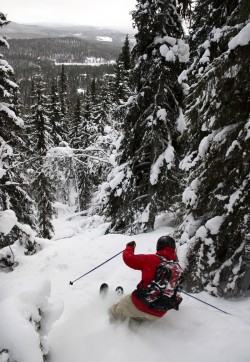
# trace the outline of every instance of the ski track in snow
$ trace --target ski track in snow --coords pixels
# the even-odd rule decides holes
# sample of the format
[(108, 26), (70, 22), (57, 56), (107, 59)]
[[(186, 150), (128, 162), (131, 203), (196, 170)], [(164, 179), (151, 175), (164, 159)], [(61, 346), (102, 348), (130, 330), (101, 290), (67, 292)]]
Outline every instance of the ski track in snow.
[[(249, 343), (250, 329), (250, 307), (249, 298), (231, 301), (215, 298), (204, 292), (196, 296), (234, 315), (228, 316), (185, 295), (179, 311), (169, 311), (165, 317), (150, 325), (144, 325), (135, 333), (129, 330), (126, 322), (115, 325), (110, 325), (108, 320), (107, 309), (121, 298), (113, 291), (119, 285), (123, 285), (125, 294), (130, 293), (140, 280), (140, 272), (130, 269), (123, 263), (122, 256), (118, 256), (70, 286), (69, 282), (77, 278), (124, 249), (125, 244), (133, 239), (137, 242), (136, 253), (154, 253), (156, 241), (159, 237), (173, 232), (173, 228), (159, 224), (157, 230), (151, 233), (131, 236), (117, 234), (109, 235), (103, 235), (105, 231), (105, 225), (100, 225), (93, 229), (81, 230), (83, 217), (79, 217), (70, 221), (56, 220), (56, 235), (55, 240), (48, 242), (38, 254), (31, 256), (19, 256), (19, 265), (14, 272), (3, 275), (4, 285), (11, 285), (12, 280), (19, 277), (24, 289), (30, 278), (35, 279), (42, 277), (51, 281), (51, 297), (55, 304), (63, 310), (62, 314), (52, 327), (48, 338), (51, 356), (51, 362), (114, 362), (136, 362), (140, 361), (147, 362), (165, 360), (176, 362), (182, 361), (189, 362), (250, 362), (250, 347)], [(99, 295), (99, 286), (104, 282), (108, 283), (110, 288), (106, 299), (102, 299)]]

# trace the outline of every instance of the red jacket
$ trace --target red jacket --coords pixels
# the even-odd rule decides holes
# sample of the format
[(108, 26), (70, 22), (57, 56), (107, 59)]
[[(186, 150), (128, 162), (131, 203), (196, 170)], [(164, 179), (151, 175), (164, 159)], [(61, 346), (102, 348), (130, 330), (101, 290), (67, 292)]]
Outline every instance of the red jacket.
[[(138, 286), (145, 287), (154, 279), (157, 267), (161, 263), (161, 259), (157, 255), (163, 256), (167, 260), (172, 261), (176, 261), (177, 257), (174, 249), (170, 247), (166, 247), (155, 254), (142, 254), (134, 255), (134, 247), (130, 246), (127, 246), (123, 253), (123, 259), (126, 265), (133, 269), (142, 271), (142, 279)], [(133, 291), (132, 296), (132, 300), (134, 304), (137, 308), (143, 312), (160, 317), (167, 313), (163, 311), (154, 310), (149, 308), (141, 301), (137, 298)]]

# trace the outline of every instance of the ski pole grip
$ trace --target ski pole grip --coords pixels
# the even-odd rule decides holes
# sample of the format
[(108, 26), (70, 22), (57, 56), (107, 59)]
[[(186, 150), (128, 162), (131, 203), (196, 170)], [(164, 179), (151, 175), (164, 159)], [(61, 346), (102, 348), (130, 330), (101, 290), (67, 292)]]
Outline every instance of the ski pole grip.
[(73, 282), (71, 281), (70, 280), (69, 285), (73, 285)]

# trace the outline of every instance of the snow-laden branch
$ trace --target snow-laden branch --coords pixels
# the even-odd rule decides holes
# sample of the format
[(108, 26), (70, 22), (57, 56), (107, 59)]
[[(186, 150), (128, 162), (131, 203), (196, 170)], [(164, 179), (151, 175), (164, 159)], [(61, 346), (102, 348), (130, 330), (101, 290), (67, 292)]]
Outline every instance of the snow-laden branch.
[[(89, 152), (87, 151), (92, 152), (90, 151), (96, 152), (100, 152), (106, 156), (108, 158), (109, 156), (105, 151), (99, 148), (91, 148), (89, 147), (83, 150), (85, 151), (83, 152)], [(83, 151), (82, 149), (73, 149), (74, 152), (79, 152), (77, 151), (81, 152)], [(78, 156), (82, 154), (77, 154)]]
[[(104, 151), (102, 149), (96, 148), (77, 149), (73, 149), (68, 146), (66, 147), (56, 147), (49, 149), (47, 153), (46, 158), (71, 158), (76, 160), (77, 161), (81, 161), (77, 158), (80, 157), (84, 157), (96, 160), (104, 163), (111, 164), (108, 158), (109, 158), (108, 154)], [(89, 152), (95, 152), (104, 154), (107, 158), (103, 158), (87, 153)], [(80, 152), (82, 153), (77, 153)]]
[(27, 160), (16, 163), (12, 163), (14, 164), (12, 166), (8, 168), (8, 170), (11, 169), (16, 168), (26, 163), (33, 162), (31, 161), (37, 160), (40, 158), (38, 157), (32, 157)]
[(17, 222), (17, 218), (14, 211), (10, 210), (0, 211), (0, 233), (2, 233), (6, 236), (12, 229), (16, 224)]
[(17, 218), (14, 211), (12, 210), (5, 210), (0, 212), (0, 233), (4, 234), (5, 236), (8, 235), (15, 226), (21, 231), (28, 237), (29, 241), (33, 243), (40, 240), (41, 239), (36, 237), (36, 232), (28, 225), (20, 223)]
[(74, 159), (78, 158), (76, 156), (88, 157), (89, 158), (97, 160), (101, 162), (106, 163), (111, 165), (110, 161), (109, 161), (105, 159), (100, 158), (100, 157), (89, 155), (85, 153), (81, 153), (83, 154), (79, 154), (74, 157)]

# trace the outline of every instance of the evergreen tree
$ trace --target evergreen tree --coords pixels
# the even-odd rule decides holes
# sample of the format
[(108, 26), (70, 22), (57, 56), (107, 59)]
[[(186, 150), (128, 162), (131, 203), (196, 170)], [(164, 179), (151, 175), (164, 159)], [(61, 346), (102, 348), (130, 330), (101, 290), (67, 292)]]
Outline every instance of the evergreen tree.
[(93, 78), (90, 86), (90, 92), (92, 104), (94, 106), (96, 102), (97, 94), (97, 83), (95, 78)]
[(96, 135), (97, 137), (104, 134), (104, 127), (110, 125), (110, 112), (112, 104), (111, 101), (109, 92), (107, 87), (103, 86), (102, 86), (97, 97), (95, 106), (92, 114), (93, 120), (96, 126)]
[[(68, 92), (67, 93), (68, 85), (68, 81), (64, 65), (62, 65), (62, 66), (59, 83), (59, 89), (61, 108), (61, 112), (62, 118), (61, 123), (63, 126), (65, 136), (66, 135), (68, 135), (69, 127), (69, 111)], [(67, 138), (63, 140), (67, 141)]]
[(31, 108), (30, 130), (31, 146), (31, 150), (34, 154), (36, 158), (36, 162), (33, 163), (34, 171), (34, 178), (32, 182), (35, 197), (38, 207), (38, 214), (39, 232), (42, 237), (50, 239), (53, 235), (53, 227), (51, 222), (54, 212), (53, 206), (54, 198), (54, 190), (52, 181), (49, 177), (48, 172), (46, 172), (46, 155), (48, 150), (54, 145), (51, 136), (51, 127), (47, 105), (48, 98), (44, 93), (44, 83), (41, 75), (39, 74), (33, 78), (34, 86), (32, 97), (33, 104)]
[(130, 77), (130, 71), (132, 67), (131, 53), (130, 48), (129, 41), (127, 36), (125, 40), (124, 45), (120, 54), (117, 60), (114, 68), (115, 70), (114, 78), (110, 83), (111, 95), (112, 93), (112, 99), (115, 104), (114, 106), (116, 111), (114, 116), (115, 118), (119, 117), (119, 109), (117, 113), (117, 107), (123, 104), (128, 99), (132, 92), (131, 90)]
[(73, 116), (71, 120), (70, 140), (70, 144), (72, 148), (78, 148), (82, 147), (81, 131), (84, 119), (82, 105), (82, 99), (81, 95), (78, 95), (76, 99), (75, 110), (74, 108)]
[(91, 81), (91, 86), (87, 90), (84, 97), (83, 108), (83, 120), (80, 133), (82, 134), (81, 139), (82, 139), (81, 146), (83, 148), (89, 147), (89, 145), (94, 143), (98, 136), (103, 130), (103, 124), (99, 123), (101, 122), (100, 117), (100, 113), (102, 113), (101, 108), (101, 104), (105, 106), (103, 110), (104, 112), (108, 105), (104, 105), (103, 100), (101, 98), (100, 93), (99, 95), (100, 90), (97, 85), (95, 78)]
[(125, 39), (124, 45), (123, 45), (121, 53), (119, 57), (119, 60), (123, 63), (124, 67), (125, 70), (128, 71), (132, 68), (132, 64), (131, 55), (130, 47), (128, 35), (127, 35)]
[[(20, 223), (27, 223), (34, 227), (35, 221), (32, 208), (32, 201), (27, 191), (27, 180), (24, 178), (21, 165), (25, 158), (24, 152), (25, 148), (25, 143), (22, 135), (24, 127), (24, 123), (19, 114), (19, 109), (16, 98), (18, 87), (12, 80), (14, 72), (12, 67), (6, 61), (2, 59), (2, 55), (0, 55), (0, 211), (10, 209), (14, 211)], [(5, 246), (17, 239), (18, 230), (12, 230), (14, 231), (4, 238), (0, 237), (0, 248)], [(6, 16), (0, 12), (0, 27), (8, 24)], [(8, 47), (7, 41), (0, 36), (0, 46)]]
[(250, 255), (249, 250), (249, 203), (249, 154), (250, 149), (249, 124), (249, 56), (250, 46), (244, 35), (249, 27), (250, 6), (248, 0), (221, 1), (215, 0), (197, 1), (194, 19), (193, 32), (191, 36), (194, 53), (193, 61), (183, 78), (188, 76), (191, 87), (185, 101), (188, 126), (186, 157), (181, 161), (181, 166), (188, 174), (187, 187), (183, 194), (183, 200), (187, 208), (187, 212), (180, 230), (182, 243), (187, 251), (186, 285), (189, 290), (196, 291), (206, 290), (212, 294), (229, 297), (239, 295), (249, 288)]
[(123, 136), (116, 160), (117, 165), (108, 177), (110, 188), (105, 213), (112, 221), (110, 230), (117, 231), (125, 231), (132, 233), (153, 230), (155, 219), (158, 212), (168, 209), (176, 200), (176, 196), (179, 192), (179, 179), (177, 139), (179, 135), (177, 128), (177, 120), (179, 116), (182, 99), (182, 92), (177, 80), (182, 68), (182, 64), (188, 60), (188, 46), (184, 44), (182, 27), (176, 1), (172, 0), (167, 2), (162, 0), (151, 1), (141, 0), (137, 4), (137, 9), (133, 14), (134, 23), (139, 32), (135, 35), (136, 44), (133, 50), (133, 60), (136, 64), (132, 72), (132, 78), (134, 82), (135, 95), (128, 103), (123, 126)]
[(59, 145), (61, 141), (65, 140), (68, 137), (65, 133), (65, 131), (63, 123), (63, 115), (61, 111), (61, 106), (57, 82), (55, 79), (52, 84), (51, 89), (50, 99), (48, 107), (50, 121), (52, 129), (52, 136), (54, 145), (57, 146)]
[(103, 136), (105, 127), (108, 120), (108, 109), (109, 103), (104, 90), (97, 92), (96, 83), (95, 78), (92, 82), (91, 91), (88, 91), (84, 103), (84, 115), (78, 128), (78, 146), (79, 150), (77, 159), (78, 159), (77, 167), (78, 187), (80, 207), (81, 209), (85, 209), (89, 208), (93, 193), (103, 176), (103, 165), (94, 158), (91, 157), (99, 155), (98, 149), (102, 150), (102, 145), (98, 144), (98, 139)]

